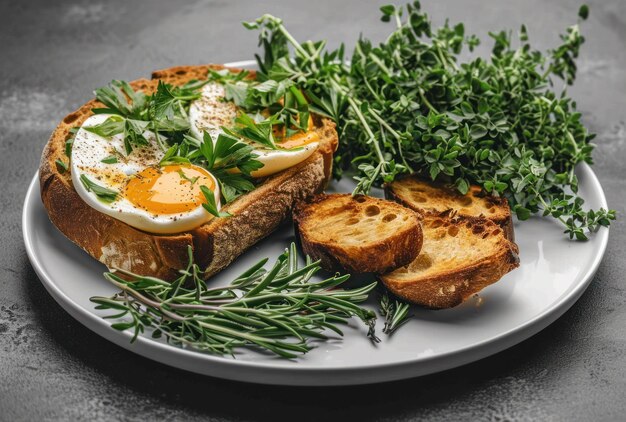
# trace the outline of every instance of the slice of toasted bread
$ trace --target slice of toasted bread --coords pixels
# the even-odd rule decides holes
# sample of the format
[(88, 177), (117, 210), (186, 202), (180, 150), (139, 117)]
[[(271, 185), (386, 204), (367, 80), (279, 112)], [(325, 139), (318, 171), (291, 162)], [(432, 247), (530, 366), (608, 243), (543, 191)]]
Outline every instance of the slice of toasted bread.
[[(208, 277), (223, 269), (245, 250), (277, 228), (280, 223), (288, 217), (295, 202), (323, 190), (330, 178), (333, 154), (337, 146), (337, 136), (334, 123), (327, 119), (315, 117), (314, 124), (320, 139), (320, 145), (317, 151), (302, 163), (269, 177), (253, 191), (240, 197), (223, 208), (233, 216), (229, 218), (215, 218), (193, 230), (173, 235), (156, 235), (136, 229), (118, 220), (97, 211), (82, 201), (73, 187), (69, 170), (61, 173), (54, 162), (59, 159), (66, 163), (68, 158), (65, 154), (65, 142), (70, 136), (70, 128), (80, 126), (92, 113), (92, 108), (103, 106), (94, 99), (64, 118), (53, 133), (42, 154), (39, 177), (42, 200), (52, 222), (62, 233), (92, 256), (110, 267), (122, 268), (136, 273), (170, 279), (177, 277), (179, 269), (187, 266), (187, 247), (192, 246), (195, 260), (205, 271), (204, 276)], [(224, 69), (218, 65), (176, 67), (155, 72), (152, 80), (140, 79), (130, 83), (133, 88), (149, 93), (155, 90), (159, 79), (175, 85), (180, 85), (194, 79), (206, 79), (209, 69)]]
[(484, 217), (492, 221), (500, 226), (509, 240), (514, 241), (514, 232), (511, 212), (506, 199), (485, 194), (479, 186), (471, 185), (466, 195), (459, 194), (458, 190), (445, 185), (431, 182), (414, 175), (399, 178), (392, 182), (385, 185), (385, 196), (408, 207), (413, 209), (425, 217), (430, 216), (436, 216), (443, 212), (451, 210), (459, 216), (471, 218), (478, 217)]
[(293, 214), (295, 228), (303, 251), (315, 260), (321, 260), (321, 267), (329, 271), (346, 271), (352, 273), (385, 273), (407, 264), (414, 260), (420, 251), (422, 240), (421, 226), (415, 212), (396, 203), (362, 195), (354, 197), (349, 194), (316, 195), (310, 202), (298, 204)]
[(442, 217), (426, 217), (422, 222), (424, 240), (422, 249), (418, 257), (408, 265), (380, 277), (381, 280), (392, 293), (410, 302), (431, 308), (449, 308), (458, 305), (472, 295), (498, 280), (507, 273), (519, 265), (518, 249), (516, 244), (506, 239), (502, 228), (491, 221), (483, 218), (448, 218), (445, 212)]

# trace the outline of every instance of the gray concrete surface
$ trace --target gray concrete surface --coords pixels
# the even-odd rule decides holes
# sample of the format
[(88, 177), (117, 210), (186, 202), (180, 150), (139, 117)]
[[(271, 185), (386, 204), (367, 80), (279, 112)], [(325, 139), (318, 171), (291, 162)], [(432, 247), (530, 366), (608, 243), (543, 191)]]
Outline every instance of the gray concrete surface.
[[(456, 370), (402, 382), (352, 388), (284, 388), (242, 384), (194, 375), (149, 361), (124, 350), (95, 335), (65, 313), (44, 290), (28, 262), (22, 240), (20, 221), (25, 190), (38, 166), (40, 152), (57, 121), (89, 98), (92, 90), (114, 78), (133, 79), (148, 75), (151, 70), (174, 65), (249, 59), (256, 50), (255, 34), (246, 31), (237, 23), (267, 12), (281, 15), (300, 39), (328, 38), (333, 46), (344, 40), (350, 46), (359, 33), (381, 41), (389, 29), (378, 21), (378, 3), (359, 1), (197, 1), (178, 4), (172, 1), (2, 1), (0, 5), (0, 181), (2, 188), (0, 212), (0, 420), (223, 420), (496, 420), (626, 420), (626, 272), (625, 235), (626, 83), (626, 2), (615, 0), (591, 0), (591, 17), (582, 29), (588, 41), (581, 54), (579, 79), (572, 91), (590, 129), (598, 134), (595, 169), (605, 189), (610, 204), (621, 216), (613, 226), (608, 251), (592, 285), (578, 303), (552, 326), (510, 350)], [(525, 21), (537, 47), (548, 47), (557, 41), (558, 33), (575, 19), (579, 1), (477, 1), (447, 0), (423, 2), (438, 23), (448, 16), (453, 21), (464, 20), (467, 30), (484, 36), (489, 29), (516, 28)]]

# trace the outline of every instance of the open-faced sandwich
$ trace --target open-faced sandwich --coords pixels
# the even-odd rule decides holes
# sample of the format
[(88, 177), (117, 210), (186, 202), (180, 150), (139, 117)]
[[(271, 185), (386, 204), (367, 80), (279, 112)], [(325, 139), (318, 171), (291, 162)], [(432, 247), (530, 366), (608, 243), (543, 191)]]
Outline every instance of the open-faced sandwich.
[(301, 91), (288, 83), (258, 83), (253, 72), (208, 65), (179, 67), (154, 72), (151, 80), (140, 79), (128, 84), (117, 81), (96, 91), (96, 98), (64, 118), (52, 135), (43, 152), (40, 168), (41, 197), (51, 220), (62, 233), (92, 256), (110, 267), (171, 280), (188, 264), (188, 245), (192, 248), (195, 261), (203, 268), (205, 278), (223, 269), (245, 250), (270, 233), (290, 214), (294, 202), (323, 190), (330, 179), (333, 153), (338, 146), (334, 123), (301, 107), (306, 101)]

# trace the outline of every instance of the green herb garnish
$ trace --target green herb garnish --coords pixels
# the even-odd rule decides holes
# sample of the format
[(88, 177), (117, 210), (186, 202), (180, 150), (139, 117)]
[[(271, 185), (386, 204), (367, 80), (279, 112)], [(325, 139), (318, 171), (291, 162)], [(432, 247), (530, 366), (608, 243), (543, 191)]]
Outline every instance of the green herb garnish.
[(240, 77), (241, 73), (234, 73), (226, 71), (214, 72), (209, 73), (210, 80), (223, 84), (225, 88), (225, 100), (234, 102), (234, 104), (250, 116), (240, 115), (237, 120), (236, 124), (231, 130), (235, 131), (237, 135), (258, 143), (268, 148), (276, 149), (275, 141), (271, 129), (275, 127), (284, 129), (285, 138), (297, 133), (307, 131), (310, 113), (310, 105), (302, 90), (296, 86), (291, 79), (283, 79), (279, 81), (261, 78), (254, 80)]
[[(110, 85), (95, 91), (97, 99), (108, 107), (95, 109), (94, 113), (104, 113), (113, 114), (102, 123), (85, 129), (102, 137), (123, 136), (126, 153), (131, 154), (134, 148), (149, 144), (143, 133), (148, 130), (154, 133), (157, 142), (164, 154), (159, 164), (163, 166), (174, 164), (194, 164), (204, 167), (214, 175), (220, 184), (222, 196), (227, 204), (240, 195), (255, 188), (249, 173), (263, 166), (252, 152), (253, 148), (240, 141), (240, 136), (270, 146), (272, 133), (271, 124), (253, 124), (241, 117), (247, 124), (241, 124), (242, 135), (223, 129), (229, 133), (219, 135), (214, 147), (210, 136), (205, 134), (203, 141), (191, 136), (188, 112), (190, 102), (201, 97), (200, 90), (208, 81), (192, 81), (182, 86), (178, 87), (159, 81), (156, 92), (150, 96), (134, 91), (128, 83), (121, 81), (113, 81)], [(214, 72), (213, 78), (222, 78), (232, 84), (246, 77), (246, 72), (226, 77)], [(103, 162), (113, 162), (113, 157), (106, 157)], [(211, 205), (207, 204), (211, 211), (218, 212)]]
[(270, 352), (285, 358), (294, 358), (312, 349), (309, 339), (327, 339), (326, 330), (343, 335), (338, 325), (347, 323), (354, 315), (369, 326), (369, 335), (374, 336), (375, 313), (357, 305), (366, 300), (376, 283), (350, 290), (340, 288), (349, 276), (336, 276), (317, 282), (310, 282), (311, 277), (320, 269), (319, 263), (307, 259), (305, 267), (299, 267), (295, 245), (291, 244), (290, 248), (280, 255), (269, 271), (264, 269), (267, 259), (261, 261), (246, 271), (228, 286), (209, 288), (202, 278), (202, 271), (193, 261), (192, 247), (188, 249), (189, 263), (186, 269), (180, 271), (181, 276), (172, 283), (153, 277), (144, 277), (121, 269), (103, 274), (106, 279), (122, 291), (111, 297), (90, 297), (98, 310), (108, 310), (114, 313), (105, 317), (122, 321), (112, 324), (113, 329), (134, 331), (132, 340), (149, 328), (153, 338), (165, 337), (169, 343), (221, 355), (234, 353), (237, 348), (252, 347)]
[(410, 306), (407, 302), (402, 302), (396, 299), (392, 302), (390, 298), (389, 293), (385, 290), (383, 294), (381, 295), (379, 305), (379, 313), (384, 319), (384, 324), (383, 333), (390, 335), (392, 334), (409, 320), (412, 316), (408, 314)]
[(226, 129), (227, 133), (236, 138), (241, 137), (252, 141), (262, 145), (267, 148), (272, 149), (277, 149), (276, 142), (273, 135), (273, 127), (278, 123), (272, 117), (256, 121), (246, 114), (244, 113), (240, 113), (235, 120), (236, 125), (231, 129)]
[(137, 120), (145, 120), (147, 113), (149, 97), (141, 91), (135, 91), (126, 81), (113, 80), (108, 86), (96, 89), (94, 92), (96, 99), (104, 104), (105, 108), (95, 108), (91, 110), (97, 114), (113, 114)]
[(55, 162), (56, 167), (59, 172), (59, 173), (63, 174), (64, 173), (68, 170), (68, 164), (59, 159), (58, 158)]
[(225, 133), (220, 133), (214, 145), (209, 133), (204, 132), (203, 141), (199, 146), (199, 151), (202, 155), (198, 157), (202, 166), (208, 170), (217, 178), (220, 185), (222, 195), (228, 204), (242, 194), (253, 190), (255, 186), (250, 175), (254, 171), (263, 167), (263, 163), (257, 160), (252, 147), (240, 141), (225, 129)]
[(117, 156), (113, 155), (111, 155), (101, 160), (102, 163), (109, 164), (114, 164), (118, 162), (118, 160)]
[(72, 147), (75, 137), (76, 134), (80, 128), (81, 127), (73, 127), (69, 129), (71, 136), (65, 140), (65, 155), (69, 158), (71, 158), (71, 155)]
[(104, 187), (97, 184), (89, 179), (86, 175), (82, 174), (80, 177), (81, 182), (87, 191), (92, 192), (102, 201), (106, 203), (110, 203), (116, 200), (118, 195), (118, 192)]
[(202, 205), (205, 210), (216, 217), (220, 218), (229, 217), (232, 215), (230, 213), (224, 212), (219, 211), (216, 202), (214, 193), (211, 189), (204, 185), (200, 186), (200, 188), (204, 196), (206, 201)]
[[(280, 19), (267, 14), (245, 27), (260, 31), (259, 39), (265, 53), (257, 58), (259, 65), (258, 80), (278, 84), (285, 81), (305, 93), (311, 104), (310, 109), (335, 120), (340, 138), (335, 168), (336, 178), (346, 169), (358, 172), (355, 193), (368, 193), (371, 188), (393, 180), (398, 174), (414, 172), (455, 185), (461, 193), (467, 192), (470, 184), (478, 184), (489, 194), (505, 196), (521, 221), (538, 212), (563, 222), (570, 238), (585, 240), (588, 232), (609, 224), (616, 217), (613, 210), (583, 210), (583, 200), (577, 195), (578, 181), (574, 172), (577, 163), (592, 163), (593, 137), (583, 125), (575, 103), (560, 89), (557, 78), (571, 85), (576, 75), (575, 60), (584, 41), (577, 24), (568, 28), (559, 46), (545, 53), (532, 49), (525, 26), (521, 27), (516, 47), (509, 32), (489, 33), (494, 42), (490, 60), (476, 58), (460, 63), (459, 55), (464, 48), (471, 50), (480, 42), (475, 36), (466, 34), (462, 23), (434, 28), (417, 1), (403, 7), (382, 6), (382, 21), (393, 22), (395, 28), (386, 41), (376, 46), (363, 37), (357, 42), (349, 65), (344, 61), (343, 48), (327, 52), (324, 41), (299, 43), (287, 30)], [(590, 11), (583, 5), (578, 16), (584, 20)]]
[(108, 138), (119, 134), (123, 134), (124, 143), (126, 154), (130, 154), (134, 148), (144, 146), (149, 144), (148, 140), (145, 138), (144, 133), (148, 128), (149, 122), (134, 119), (126, 118), (116, 115), (107, 118), (103, 123), (93, 126), (83, 128), (87, 131), (103, 137)]
[(191, 186), (192, 186), (196, 183), (199, 178), (199, 176), (193, 177), (191, 178), (186, 175), (185, 174), (183, 170), (178, 170), (178, 174), (179, 174), (181, 178), (189, 182), (190, 182)]

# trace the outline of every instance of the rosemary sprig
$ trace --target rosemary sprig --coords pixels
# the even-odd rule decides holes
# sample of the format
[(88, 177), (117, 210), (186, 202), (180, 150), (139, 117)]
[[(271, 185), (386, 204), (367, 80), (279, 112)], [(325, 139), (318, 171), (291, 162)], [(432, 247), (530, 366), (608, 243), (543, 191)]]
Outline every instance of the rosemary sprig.
[(409, 304), (398, 300), (392, 301), (390, 298), (389, 293), (385, 290), (380, 298), (379, 307), (379, 313), (385, 320), (382, 332), (390, 336), (392, 334), (403, 325), (413, 316), (408, 314), (410, 306)]
[(233, 354), (236, 348), (251, 347), (262, 349), (286, 358), (293, 358), (312, 349), (309, 339), (326, 339), (328, 330), (339, 335), (343, 334), (338, 325), (347, 323), (351, 317), (356, 316), (369, 326), (369, 336), (374, 336), (373, 328), (376, 316), (373, 312), (357, 305), (366, 300), (375, 283), (349, 290), (340, 288), (350, 275), (336, 276), (317, 282), (310, 282), (311, 277), (320, 269), (318, 262), (313, 262), (307, 257), (305, 266), (299, 267), (295, 243), (279, 257), (269, 271), (263, 269), (268, 259), (260, 260), (226, 287), (209, 287), (201, 277), (202, 271), (194, 262), (191, 248), (189, 248), (189, 263), (186, 269), (180, 271), (180, 277), (171, 283), (156, 278), (143, 276), (122, 270), (104, 273), (105, 278), (122, 291), (110, 297), (90, 297), (98, 310), (108, 310), (114, 313), (104, 318), (122, 319), (111, 326), (121, 331), (132, 329), (134, 334), (132, 341), (149, 328), (154, 338), (163, 336), (171, 343), (215, 354)]

